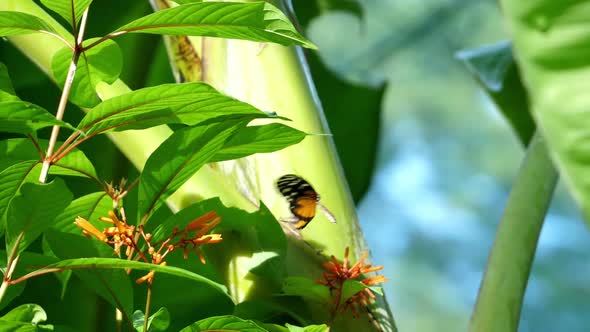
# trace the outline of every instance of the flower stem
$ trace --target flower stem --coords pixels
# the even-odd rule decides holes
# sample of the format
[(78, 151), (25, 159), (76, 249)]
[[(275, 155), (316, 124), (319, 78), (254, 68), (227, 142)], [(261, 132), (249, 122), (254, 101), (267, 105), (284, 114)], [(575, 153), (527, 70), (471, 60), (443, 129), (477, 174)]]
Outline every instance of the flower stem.
[(148, 281), (148, 286), (146, 298), (146, 303), (144, 317), (143, 331), (146, 332), (148, 331), (148, 328), (149, 314), (151, 302), (152, 288), (152, 281)]

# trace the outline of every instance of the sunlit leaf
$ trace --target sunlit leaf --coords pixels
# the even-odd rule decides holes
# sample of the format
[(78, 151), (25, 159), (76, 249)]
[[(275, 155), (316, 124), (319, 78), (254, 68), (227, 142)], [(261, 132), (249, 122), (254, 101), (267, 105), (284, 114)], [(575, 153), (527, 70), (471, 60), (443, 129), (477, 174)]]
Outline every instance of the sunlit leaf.
[(51, 227), (56, 216), (69, 204), (72, 199), (72, 195), (62, 179), (57, 178), (48, 184), (43, 184), (25, 183), (20, 190), (20, 195), (13, 198), (7, 211), (6, 242), (7, 252), (14, 252), (18, 254), (23, 251), (46, 229)]
[(140, 216), (144, 216), (156, 208), (169, 196), (173, 193), (202, 166), (209, 161), (223, 146), (228, 137), (241, 127), (245, 126), (244, 121), (226, 121), (224, 122), (185, 128), (177, 131), (159, 146), (151, 155), (146, 162), (145, 166), (140, 178), (138, 203)]
[(82, 217), (99, 229), (109, 226), (109, 224), (99, 221), (98, 218), (102, 216), (107, 216), (109, 210), (112, 210), (112, 199), (103, 192), (96, 192), (83, 196), (72, 201), (65, 210), (56, 217), (53, 227), (60, 231), (80, 234), (80, 229), (76, 226), (73, 223), (76, 217)]
[(588, 43), (590, 39), (590, 12), (587, 2), (582, 0), (558, 1), (545, 0), (527, 1), (510, 1), (502, 0), (501, 4), (513, 38), (513, 45), (517, 61), (531, 101), (533, 116), (546, 142), (554, 161), (559, 168), (559, 172), (585, 217), (586, 222), (590, 225), (590, 184), (588, 172), (588, 162), (590, 154), (590, 96), (584, 83), (590, 79), (590, 61)]
[[(170, 316), (169, 311), (165, 308), (161, 308), (155, 313), (149, 317), (148, 322), (148, 326), (147, 330), (150, 332), (157, 332), (166, 331), (170, 323)], [(132, 319), (133, 327), (139, 332), (144, 332), (143, 327), (145, 320), (145, 316), (143, 312), (137, 309), (133, 314)]]
[(382, 291), (380, 287), (373, 287), (366, 285), (360, 281), (354, 280), (344, 280), (342, 287), (341, 301), (340, 302), (341, 304), (347, 301), (347, 300), (361, 291), (365, 289), (369, 289), (374, 292), (380, 295), (383, 295)]
[(277, 151), (289, 146), (300, 142), (305, 138), (306, 133), (285, 125), (276, 123), (266, 125), (246, 127), (242, 129), (227, 141), (222, 149), (213, 157), (212, 161), (220, 161), (241, 158), (256, 153), (265, 153)]
[(185, 4), (192, 3), (201, 2), (204, 0), (175, 0), (173, 1), (179, 4)]
[(13, 309), (3, 316), (0, 319), (9, 321), (24, 322), (36, 324), (43, 322), (47, 320), (47, 315), (43, 309), (43, 308), (38, 305), (34, 304), (25, 304), (20, 306)]
[(229, 316), (222, 316), (210, 317), (199, 321), (181, 330), (180, 332), (207, 332), (222, 331), (231, 332), (235, 331), (248, 332), (266, 332), (268, 331), (252, 321), (244, 320), (237, 317), (227, 315)]
[(228, 261), (240, 256), (239, 261), (240, 274), (251, 281), (254, 277), (264, 278), (265, 288), (268, 292), (278, 291), (282, 284), (285, 273), (286, 238), (280, 226), (272, 214), (263, 203), (259, 210), (249, 213), (238, 208), (226, 207), (219, 198), (212, 198), (194, 204), (182, 210), (159, 224), (152, 232), (154, 241), (162, 241), (172, 232), (175, 227), (182, 229), (192, 221), (210, 212), (215, 212), (223, 221), (211, 232), (224, 234), (224, 240), (213, 248), (203, 248), (205, 256), (211, 252), (211, 257), (207, 256), (207, 260), (211, 260), (220, 270), (220, 274), (224, 275), (228, 272), (223, 269), (228, 265)]
[(286, 326), (287, 327), (289, 332), (324, 332), (328, 331), (328, 327), (324, 324), (320, 325), (311, 325), (303, 327), (295, 326), (287, 323)]
[(115, 32), (132, 32), (177, 35), (191, 35), (217, 37), (235, 39), (242, 39), (261, 42), (273, 42), (285, 45), (300, 45), (310, 48), (316, 48), (312, 43), (308, 41), (297, 32), (291, 23), (280, 10), (266, 2), (242, 3), (204, 2), (200, 3), (193, 3), (167, 9), (151, 14), (136, 20), (116, 30)]
[(72, 269), (72, 270), (83, 269), (119, 269), (124, 270), (129, 269), (145, 271), (155, 271), (159, 273), (164, 273), (191, 280), (208, 285), (210, 287), (224, 293), (226, 292), (226, 287), (209, 279), (186, 270), (170, 266), (157, 265), (140, 262), (114, 258), (79, 258), (75, 259), (69, 259), (58, 262), (37, 270), (37, 272), (47, 270), (51, 270), (57, 268), (61, 268), (65, 270)]
[(108, 99), (91, 110), (82, 120), (78, 126), (89, 135), (94, 133), (115, 130), (142, 129), (157, 125), (169, 123), (183, 123), (189, 125), (194, 125), (209, 119), (223, 117), (248, 116), (252, 118), (259, 117), (270, 117), (264, 113), (250, 105), (226, 96), (220, 93), (205, 83), (186, 83), (184, 84), (164, 84), (159, 86), (140, 89), (127, 94)]
[(285, 295), (289, 295), (300, 296), (312, 300), (323, 303), (331, 303), (331, 296), (329, 290), (326, 286), (319, 284), (312, 280), (307, 278), (301, 277), (287, 277), (284, 282), (282, 291)]
[[(40, 156), (39, 152), (31, 140), (26, 138), (17, 138), (0, 141), (0, 172), (12, 164), (24, 161), (29, 161), (37, 159), (40, 161)], [(74, 149), (50, 168), (50, 174), (59, 175), (97, 177), (94, 167), (90, 161), (82, 151), (77, 149)], [(48, 140), (37, 140), (43, 154), (47, 150)], [(61, 146), (59, 141), (56, 146)]]
[(459, 59), (463, 61), (468, 68), (480, 83), (485, 92), (490, 96), (507, 119), (523, 144), (527, 145), (531, 138), (535, 130), (535, 124), (530, 113), (527, 94), (519, 76), (512, 54), (511, 44), (508, 42), (501, 42), (493, 45), (483, 46), (478, 48), (460, 51), (456, 55)]
[[(118, 44), (111, 40), (108, 40), (99, 44), (84, 52), (79, 58), (75, 78), (73, 82), (69, 99), (78, 106), (89, 108), (97, 105), (101, 101), (95, 89), (99, 82), (113, 83), (118, 78), (122, 68), (122, 54)], [(60, 87), (64, 86), (66, 80), (72, 57), (73, 50), (68, 47), (63, 47), (52, 57), (52, 71), (57, 83)], [(83, 45), (86, 46), (97, 40), (97, 38), (83, 41)]]
[(56, 119), (55, 116), (39, 106), (26, 102), (15, 100), (10, 101), (4, 101), (0, 102), (0, 131), (25, 134), (33, 133), (39, 129), (55, 125), (62, 126), (74, 130), (76, 129), (68, 123)]
[(37, 181), (40, 173), (41, 167), (40, 163), (37, 161), (23, 161), (8, 167), (0, 173), (0, 220), (2, 223), (0, 229), (0, 233), (4, 231), (5, 225), (5, 221), (4, 216), (11, 200), (16, 196), (23, 184), (28, 182)]
[(8, 73), (8, 69), (4, 63), (0, 63), (0, 102), (5, 101), (9, 101), (20, 100), (17, 96)]
[(67, 21), (72, 26), (72, 16), (74, 15), (75, 22), (79, 22), (80, 19), (84, 11), (88, 8), (92, 1), (93, 0), (41, 0), (42, 3), (50, 9), (57, 13)]
[(47, 23), (38, 17), (25, 13), (13, 11), (0, 11), (0, 36), (8, 36), (33, 33), (38, 32), (55, 32), (55, 30)]

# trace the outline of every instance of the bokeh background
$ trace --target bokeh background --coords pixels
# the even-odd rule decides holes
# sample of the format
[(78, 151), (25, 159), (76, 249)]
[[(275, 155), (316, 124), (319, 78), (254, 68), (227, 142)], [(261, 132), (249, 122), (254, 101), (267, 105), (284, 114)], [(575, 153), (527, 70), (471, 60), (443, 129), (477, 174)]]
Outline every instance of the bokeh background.
[[(496, 1), (479, 0), (361, 0), (362, 15), (349, 11), (328, 11), (310, 21), (306, 29), (308, 37), (318, 45), (323, 63), (341, 78), (351, 84), (366, 86), (376, 93), (381, 92), (377, 157), (367, 193), (359, 195), (358, 211), (365, 235), (370, 245), (375, 263), (385, 265), (384, 273), (390, 280), (384, 287), (400, 331), (461, 331), (466, 329), (504, 204), (524, 153), (524, 149), (501, 114), (480, 89), (463, 64), (455, 56), (457, 51), (507, 40), (509, 35)], [(565, 188), (560, 184), (543, 229), (525, 299), (519, 331), (588, 331), (590, 234)], [(353, 139), (351, 147), (339, 143), (340, 154), (356, 153)], [(353, 183), (358, 176), (348, 167), (348, 177)], [(348, 109), (339, 109), (343, 113), (364, 116)], [(337, 143), (341, 133), (332, 128)], [(357, 158), (357, 163), (366, 168), (367, 164)], [(365, 117), (374, 117), (369, 108)], [(329, 119), (334, 110), (326, 109)], [(372, 135), (378, 128), (363, 134)]]

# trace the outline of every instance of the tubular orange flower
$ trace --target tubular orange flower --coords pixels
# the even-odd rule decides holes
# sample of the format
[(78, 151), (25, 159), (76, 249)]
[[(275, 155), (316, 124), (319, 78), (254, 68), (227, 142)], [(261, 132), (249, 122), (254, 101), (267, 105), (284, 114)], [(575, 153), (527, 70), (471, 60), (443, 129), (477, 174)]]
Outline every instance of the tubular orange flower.
[[(365, 285), (370, 286), (386, 282), (386, 278), (380, 275), (364, 278), (364, 274), (377, 271), (382, 270), (383, 266), (374, 266), (364, 264), (368, 254), (364, 252), (359, 260), (351, 267), (349, 259), (349, 248), (346, 246), (343, 262), (341, 263), (333, 256), (330, 257), (330, 261), (322, 262), (326, 271), (322, 273), (323, 279), (315, 281), (318, 283), (327, 286), (334, 297), (334, 301), (332, 311), (333, 316), (340, 312), (350, 309), (354, 316), (358, 317), (360, 308), (370, 306), (375, 298), (373, 292), (368, 288), (363, 289), (347, 299), (342, 299), (342, 291), (343, 285), (346, 280), (355, 280), (359, 281)], [(341, 308), (341, 303), (345, 304)]]
[(84, 235), (90, 238), (90, 234), (94, 236), (101, 241), (105, 242), (108, 240), (106, 235), (101, 232), (93, 225), (83, 218), (78, 216), (75, 220), (74, 224), (82, 229)]

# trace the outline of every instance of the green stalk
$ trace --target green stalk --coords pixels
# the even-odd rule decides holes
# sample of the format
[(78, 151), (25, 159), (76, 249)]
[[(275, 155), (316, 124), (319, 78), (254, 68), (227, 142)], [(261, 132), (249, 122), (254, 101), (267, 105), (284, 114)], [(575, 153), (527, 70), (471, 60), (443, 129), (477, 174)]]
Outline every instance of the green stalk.
[[(258, 43), (246, 41), (195, 37), (182, 38), (170, 36), (165, 38), (175, 77), (204, 81), (230, 96), (249, 103), (264, 111), (277, 113), (292, 120), (288, 125), (311, 134), (301, 143), (271, 154), (258, 154), (235, 161), (217, 163), (221, 174), (219, 178), (226, 187), (242, 193), (250, 202), (262, 200), (277, 217), (289, 217), (288, 203), (276, 190), (276, 179), (285, 174), (297, 174), (308, 180), (320, 194), (322, 202), (336, 216), (338, 223), (334, 226), (320, 211), (302, 233), (304, 239), (327, 254), (342, 258), (346, 246), (351, 247), (351, 259), (356, 261), (367, 247), (361, 232), (351, 196), (318, 98), (310, 76), (309, 70), (301, 49), (273, 44)], [(289, 275), (306, 275), (312, 278), (321, 277), (321, 265), (315, 252), (302, 249), (297, 241), (292, 241), (287, 263)], [(249, 281), (236, 278), (230, 267), (228, 278), (236, 293), (232, 295), (237, 301), (255, 295), (248, 293), (252, 286)], [(389, 308), (383, 299), (375, 309), (385, 330), (396, 330)], [(371, 331), (373, 327), (357, 320), (345, 320), (336, 330), (356, 330)], [(163, 0), (151, 0), (153, 7), (160, 10), (168, 5)], [(178, 56), (188, 49), (193, 49), (194, 55)], [(237, 179), (245, 177), (251, 180), (246, 183)]]
[(517, 332), (519, 323), (522, 303), (534, 258), (539, 236), (554, 190), (559, 175), (551, 162), (544, 140), (537, 132), (528, 147), (527, 153), (511, 192), (504, 212), (488, 262), (487, 267), (479, 292), (476, 305), (471, 317), (469, 332)]

